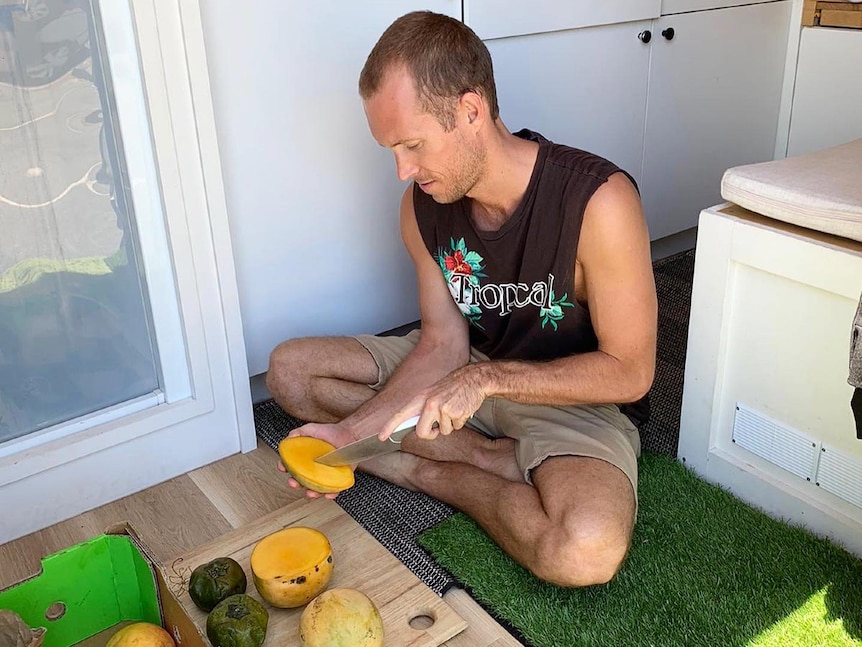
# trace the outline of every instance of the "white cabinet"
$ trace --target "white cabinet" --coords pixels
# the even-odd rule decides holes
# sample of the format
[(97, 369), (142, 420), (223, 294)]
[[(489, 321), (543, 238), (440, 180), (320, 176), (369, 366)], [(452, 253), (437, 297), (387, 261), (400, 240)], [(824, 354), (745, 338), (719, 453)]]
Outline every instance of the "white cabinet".
[[(623, 23), (486, 40), (494, 61), (502, 119), (512, 131), (527, 126), (554, 140), (603, 155), (633, 175), (639, 184), (653, 240), (694, 227), (700, 210), (719, 201), (720, 178), (726, 167), (773, 159), (784, 69), (791, 0), (780, 0), (638, 20)], [(645, 43), (644, 32), (649, 30), (651, 38)]]
[(773, 2), (669, 16), (654, 20), (649, 79), (641, 191), (652, 239), (660, 238), (695, 226), (700, 209), (721, 202), (720, 181), (725, 170), (733, 166), (773, 159), (780, 104), (791, 1)]
[(357, 87), (359, 71), (378, 37), (395, 18), (413, 9), (428, 9), (461, 18), (461, 0), (346, 2), (341, 1), (236, 3), (231, 0), (209, 0), (201, 5), (238, 282), (250, 375), (265, 372), (272, 347), (284, 339), (308, 335), (375, 333), (418, 319), (414, 272), (399, 236), (398, 205), (404, 186), (397, 180), (391, 154), (377, 145), (369, 133)]
[(661, 0), (661, 15), (664, 16), (675, 14), (714, 9), (726, 8), (736, 6), (756, 4), (760, 2), (773, 2), (776, 0)]
[(853, 415), (849, 405), (853, 389), (847, 382), (848, 340), (862, 285), (862, 243), (799, 229), (775, 220), (749, 217), (744, 210), (708, 208), (702, 211), (698, 232), (680, 424), (678, 457), (692, 470), (766, 512), (832, 538), (862, 556), (862, 499), (859, 481), (862, 470), (862, 445), (855, 439)]
[(840, 144), (862, 136), (862, 51), (862, 30), (813, 27), (802, 28), (793, 99), (787, 155), (792, 156)]
[(649, 28), (649, 21), (637, 22), (487, 41), (494, 64), (502, 120), (510, 130), (530, 128), (557, 142), (569, 144), (604, 156), (629, 172), (639, 181), (645, 120), (644, 104), (647, 90), (649, 57), (648, 47), (637, 38), (638, 32)]
[(660, 15), (662, 0), (602, 0), (598, 2), (588, 2), (584, 0), (571, 0), (563, 3), (558, 0), (532, 0), (528, 3), (521, 0), (464, 0), (464, 20), (483, 40), (610, 24), (622, 23), (654, 18)]

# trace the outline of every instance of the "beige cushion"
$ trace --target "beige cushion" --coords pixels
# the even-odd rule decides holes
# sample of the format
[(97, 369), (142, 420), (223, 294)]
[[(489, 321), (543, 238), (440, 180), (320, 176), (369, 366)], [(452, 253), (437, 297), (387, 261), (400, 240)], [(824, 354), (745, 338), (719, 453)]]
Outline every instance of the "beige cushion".
[(727, 170), (722, 178), (721, 193), (723, 199), (765, 216), (811, 229), (837, 235), (862, 242), (862, 137), (842, 145), (811, 153), (768, 162), (735, 167)]

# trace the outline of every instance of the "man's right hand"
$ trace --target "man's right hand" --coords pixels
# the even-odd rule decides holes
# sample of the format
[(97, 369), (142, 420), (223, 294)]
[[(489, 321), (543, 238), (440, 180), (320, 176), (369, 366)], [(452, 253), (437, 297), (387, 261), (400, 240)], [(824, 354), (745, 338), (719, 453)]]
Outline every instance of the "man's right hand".
[[(303, 436), (315, 437), (330, 443), (337, 449), (356, 440), (347, 429), (336, 423), (309, 423), (289, 432), (288, 437)], [(306, 497), (311, 498), (318, 498), (322, 496), (329, 499), (334, 499), (338, 493), (321, 494), (315, 491), (306, 489)], [(294, 489), (300, 489), (303, 487), (290, 475), (287, 484)], [(283, 463), (279, 460), (278, 467), (279, 471), (289, 474)], [(355, 465), (350, 467), (355, 468)]]

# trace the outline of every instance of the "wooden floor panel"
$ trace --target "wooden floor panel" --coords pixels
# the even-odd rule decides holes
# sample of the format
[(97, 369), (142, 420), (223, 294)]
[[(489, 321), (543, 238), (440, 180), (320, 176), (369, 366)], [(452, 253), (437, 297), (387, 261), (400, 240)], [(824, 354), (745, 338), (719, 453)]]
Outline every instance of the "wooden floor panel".
[(257, 449), (247, 454), (233, 456), (189, 473), (189, 476), (233, 526), (237, 527), (259, 518), (304, 496), (302, 492), (287, 487), (285, 475), (277, 470), (278, 454), (268, 446), (261, 444)]
[(103, 529), (98, 529), (92, 526), (89, 520), (82, 517), (77, 517), (30, 534), (17, 540), (0, 545), (0, 590), (39, 573), (41, 558), (59, 551), (65, 548), (90, 538), (101, 533)]
[(102, 531), (115, 523), (127, 521), (137, 530), (144, 542), (161, 561), (166, 562), (175, 556), (183, 554), (196, 546), (216, 538), (232, 528), (227, 519), (188, 475), (183, 475), (85, 514)]

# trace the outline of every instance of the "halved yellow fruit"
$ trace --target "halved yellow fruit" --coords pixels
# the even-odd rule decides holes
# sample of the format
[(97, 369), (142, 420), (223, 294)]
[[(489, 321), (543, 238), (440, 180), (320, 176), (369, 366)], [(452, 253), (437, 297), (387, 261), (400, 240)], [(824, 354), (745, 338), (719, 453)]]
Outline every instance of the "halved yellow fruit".
[(252, 552), (250, 562), (254, 584), (262, 598), (272, 606), (280, 608), (293, 608), (305, 605), (327, 587), (332, 576), (334, 566), (330, 542), (324, 533), (309, 527), (297, 526), (280, 530), (265, 537), (258, 542)]
[(349, 488), (354, 485), (354, 474), (350, 466), (339, 466), (335, 467), (317, 463), (315, 459), (326, 454), (335, 449), (333, 445), (321, 439), (305, 436), (295, 436), (286, 438), (279, 443), (278, 451), (283, 464), (290, 474), (306, 489), (322, 493), (336, 493)]

